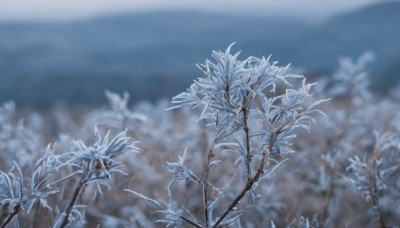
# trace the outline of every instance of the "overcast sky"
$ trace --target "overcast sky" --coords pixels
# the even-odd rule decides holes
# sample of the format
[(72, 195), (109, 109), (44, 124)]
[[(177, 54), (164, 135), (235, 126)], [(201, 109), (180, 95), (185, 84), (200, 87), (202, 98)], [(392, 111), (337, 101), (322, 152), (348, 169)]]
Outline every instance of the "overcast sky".
[(302, 16), (306, 16), (310, 18), (321, 18), (329, 16), (335, 13), (353, 9), (375, 2), (384, 0), (139, 0), (41, 0), (0, 0), (0, 20), (6, 20), (59, 19), (63, 20), (75, 19), (125, 12), (149, 10), (170, 9), (192, 9), (233, 12), (238, 13), (274, 14)]

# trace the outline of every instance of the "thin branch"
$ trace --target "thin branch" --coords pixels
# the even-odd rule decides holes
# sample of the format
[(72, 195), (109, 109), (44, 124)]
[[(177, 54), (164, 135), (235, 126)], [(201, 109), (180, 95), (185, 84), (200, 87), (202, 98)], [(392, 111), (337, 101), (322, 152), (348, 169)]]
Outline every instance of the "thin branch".
[(12, 220), (20, 211), (21, 209), (20, 204), (19, 204), (15, 206), (13, 212), (9, 214), (7, 218), (1, 226), (1, 228), (5, 228)]
[[(238, 203), (246, 194), (260, 178), (267, 160), (267, 158), (268, 160), (267, 153), (263, 152), (263, 157), (261, 161), (257, 171), (253, 178), (247, 181), (247, 182), (244, 188), (239, 194), (233, 201), (214, 225), (213, 228), (217, 227), (231, 211), (235, 208)], [(268, 148), (268, 152), (271, 151), (274, 145), (275, 141), (273, 140), (275, 137), (276, 133), (272, 133), (270, 140), (270, 143)]]
[(75, 188), (72, 199), (71, 200), (68, 207), (67, 208), (65, 212), (66, 214), (60, 227), (63, 228), (68, 224), (68, 218), (72, 210), (74, 205), (75, 205), (77, 199), (82, 188), (85, 183), (85, 182), (81, 180)]
[(196, 223), (185, 217), (181, 215), (180, 214), (180, 218), (192, 225), (196, 227), (201, 228), (202, 226), (201, 225)]
[[(373, 194), (371, 194), (373, 203), (377, 210), (379, 216), (380, 228), (384, 228), (387, 227), (383, 217), (383, 214), (380, 208), (379, 203), (379, 199), (377, 195), (378, 190), (377, 189), (375, 174), (371, 174), (371, 172), (369, 176), (371, 180), (372, 178), (373, 187), (372, 192), (373, 190)], [(376, 166), (376, 163), (374, 163), (373, 166)], [(377, 167), (376, 169), (378, 169)]]
[(248, 112), (245, 106), (244, 108), (243, 106), (242, 110), (243, 114), (244, 128), (243, 128), (245, 132), (246, 142), (246, 152), (247, 156), (246, 163), (247, 168), (248, 180), (252, 179), (251, 178), (251, 173), (250, 164), (251, 160), (250, 147), (250, 140), (248, 124)]
[[(209, 198), (208, 194), (209, 182), (208, 183), (209, 173), (210, 163), (213, 157), (214, 157), (213, 150), (213, 149), (210, 149), (208, 155), (206, 165), (203, 173), (201, 177), (201, 180), (203, 188), (203, 198), (204, 210), (204, 214), (206, 222), (206, 228), (210, 227), (209, 226), (209, 221), (208, 202)], [(214, 145), (212, 145), (212, 148), (213, 148)]]

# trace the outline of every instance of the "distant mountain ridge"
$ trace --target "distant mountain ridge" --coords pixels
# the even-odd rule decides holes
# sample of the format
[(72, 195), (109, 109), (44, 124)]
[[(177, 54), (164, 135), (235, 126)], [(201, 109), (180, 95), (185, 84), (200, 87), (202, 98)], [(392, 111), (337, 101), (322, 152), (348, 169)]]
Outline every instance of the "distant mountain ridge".
[(132, 99), (156, 99), (160, 97), (170, 97), (186, 87), (193, 79), (201, 74), (194, 64), (204, 61), (214, 49), (224, 49), (234, 41), (238, 42), (234, 50), (242, 49), (242, 59), (249, 55), (264, 56), (272, 54), (272, 60), (278, 60), (283, 64), (293, 63), (294, 66), (304, 67), (318, 75), (331, 72), (337, 65), (338, 56), (357, 57), (368, 49), (376, 53), (377, 61), (371, 65), (371, 72), (374, 78), (376, 88), (386, 88), (389, 84), (381, 82), (386, 78), (391, 82), (395, 82), (397, 72), (393, 72), (393, 64), (400, 61), (400, 13), (400, 2), (386, 2), (339, 15), (323, 24), (312, 26), (292, 19), (227, 15), (190, 11), (183, 12), (175, 11), (145, 13), (98, 18), (68, 23), (0, 23), (0, 78), (4, 79), (0, 85), (0, 101), (15, 100), (20, 104), (37, 105), (47, 105), (57, 100), (63, 100), (73, 103), (98, 103), (104, 100), (103, 91), (107, 89), (118, 91), (130, 91)]
[(355, 11), (347, 12), (336, 16), (329, 21), (329, 24), (337, 23), (342, 24), (343, 22), (362, 23), (366, 22), (371, 24), (376, 23), (381, 23), (389, 21), (396, 22), (400, 21), (400, 1), (388, 1), (380, 3), (376, 3), (362, 8)]

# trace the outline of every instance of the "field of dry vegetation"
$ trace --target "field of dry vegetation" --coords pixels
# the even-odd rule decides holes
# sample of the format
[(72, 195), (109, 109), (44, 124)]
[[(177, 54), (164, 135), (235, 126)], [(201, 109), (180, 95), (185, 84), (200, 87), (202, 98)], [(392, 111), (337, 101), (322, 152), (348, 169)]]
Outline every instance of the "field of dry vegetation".
[(213, 52), (213, 58), (200, 65), (205, 77), (197, 79), (187, 91), (176, 96), (172, 101), (160, 101), (155, 104), (140, 102), (129, 108), (129, 95), (106, 92), (105, 108), (75, 111), (60, 105), (41, 115), (33, 110), (20, 113), (12, 102), (2, 104), (0, 110), (0, 227), (234, 227), (400, 227), (400, 90), (393, 90), (390, 97), (377, 97), (369, 91), (368, 65), (372, 59), (372, 53), (366, 53), (357, 60), (342, 59), (336, 71), (330, 77), (322, 79), (315, 84), (298, 75), (288, 66), (281, 66), (269, 58), (243, 58), (237, 53), (231, 53), (230, 47), (224, 52)]

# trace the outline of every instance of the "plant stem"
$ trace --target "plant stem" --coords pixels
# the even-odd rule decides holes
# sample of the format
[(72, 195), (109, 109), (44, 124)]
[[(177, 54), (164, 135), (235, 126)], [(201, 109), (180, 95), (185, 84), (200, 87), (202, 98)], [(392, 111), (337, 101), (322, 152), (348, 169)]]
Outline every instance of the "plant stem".
[[(373, 174), (371, 175), (370, 173), (370, 179), (372, 179), (373, 185), (373, 192), (372, 199), (374, 206), (376, 206), (378, 213), (379, 217), (380, 227), (383, 228), (387, 227), (383, 218), (382, 212), (379, 206), (379, 201), (377, 188), (375, 175)], [(376, 166), (375, 162), (373, 165)]]
[(1, 226), (1, 228), (5, 228), (11, 221), (14, 217), (14, 216), (18, 214), (21, 209), (19, 204), (15, 206), (13, 212), (8, 215), (7, 218)]
[(76, 186), (74, 191), (73, 196), (65, 212), (66, 214), (60, 227), (63, 228), (68, 224), (68, 218), (79, 195), (80, 191), (84, 184), (84, 181), (81, 180), (77, 186)]
[(203, 174), (202, 177), (203, 180), (200, 182), (202, 182), (203, 190), (204, 211), (205, 218), (206, 222), (206, 228), (210, 227), (209, 226), (209, 220), (208, 213), (209, 215), (208, 208), (208, 191), (209, 183), (208, 185), (209, 171), (209, 165), (213, 156), (214, 156), (212, 149), (209, 150), (209, 151), (205, 169)]
[(36, 205), (35, 209), (34, 218), (32, 226), (32, 228), (36, 228), (37, 224), (37, 220), (39, 216), (40, 205), (41, 204), (37, 202)]
[[(264, 151), (263, 153), (263, 157), (260, 164), (254, 177), (248, 180), (244, 188), (239, 194), (233, 201), (214, 225), (213, 228), (217, 227), (223, 220), (233, 209), (237, 204), (253, 186), (259, 179), (262, 173), (267, 160), (267, 155)], [(274, 138), (276, 138), (275, 133), (273, 134), (272, 134), (270, 139), (270, 143), (268, 147), (268, 152), (272, 150), (274, 143)]]
[(183, 216), (180, 216), (180, 218), (192, 225), (196, 227), (201, 228), (202, 226), (198, 224)]
[(244, 128), (243, 128), (245, 132), (246, 142), (246, 148), (247, 160), (246, 158), (247, 165), (248, 180), (252, 179), (251, 178), (251, 173), (250, 164), (251, 160), (250, 147), (250, 139), (249, 135), (248, 120), (248, 112), (246, 108), (244, 106), (242, 110), (243, 114)]
[[(374, 206), (376, 206), (378, 212), (380, 225), (380, 228), (384, 228), (387, 227), (384, 220), (381, 209), (380, 210), (379, 203), (379, 199), (375, 196), (372, 197)], [(375, 186), (375, 183), (374, 184)]]

